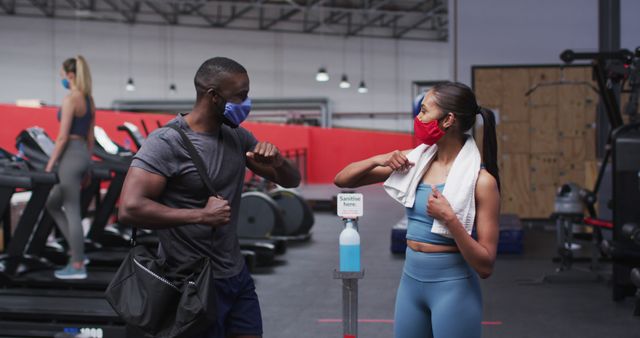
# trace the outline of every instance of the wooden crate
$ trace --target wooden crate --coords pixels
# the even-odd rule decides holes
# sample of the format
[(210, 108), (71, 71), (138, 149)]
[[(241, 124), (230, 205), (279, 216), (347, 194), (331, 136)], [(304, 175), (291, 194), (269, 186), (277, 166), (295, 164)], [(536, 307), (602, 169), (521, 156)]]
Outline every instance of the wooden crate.
[(524, 95), (529, 89), (529, 73), (527, 69), (517, 68), (511, 68), (507, 69), (503, 69), (502, 78), (502, 86), (503, 90), (501, 110), (500, 114), (502, 122), (528, 122), (528, 109), (529, 111), (528, 97)]
[(587, 130), (584, 137), (585, 153), (585, 160), (592, 161), (596, 160), (596, 130), (594, 129), (590, 129), (592, 130)]
[(531, 139), (529, 135), (530, 129), (529, 123), (505, 123), (507, 122), (497, 125), (496, 130), (496, 135), (498, 142), (498, 146), (501, 152), (510, 154), (519, 153), (530, 153), (530, 143)]
[(481, 69), (474, 74), (475, 80), (475, 85), (474, 85), (477, 103), (484, 107), (499, 107), (502, 103), (502, 94), (503, 90), (502, 85), (502, 70), (498, 68), (494, 68), (490, 69)]
[(535, 155), (531, 155), (530, 167), (531, 177), (531, 184), (535, 186), (548, 185), (558, 185), (558, 176), (559, 172), (558, 165), (558, 156), (555, 154), (537, 154)]
[(599, 170), (599, 162), (597, 161), (585, 161), (585, 174), (584, 187), (590, 190), (592, 190), (595, 186)]
[(582, 163), (578, 166), (576, 166), (571, 169), (565, 169), (563, 168), (559, 169), (558, 177), (559, 181), (559, 185), (567, 183), (573, 183), (577, 184), (581, 186), (585, 183), (585, 172), (584, 163)]
[(559, 146), (559, 156), (560, 154), (559, 167), (562, 169), (576, 169), (576, 167), (583, 168), (586, 154), (585, 152), (586, 148), (584, 142), (584, 138), (580, 137), (578, 138), (574, 138), (560, 137), (558, 142)]
[(554, 210), (554, 206), (555, 196), (557, 188), (555, 185), (535, 185), (531, 187), (531, 202), (530, 213), (529, 217), (534, 218), (548, 218), (552, 214)]
[(557, 106), (541, 106), (530, 110), (530, 133), (531, 141), (530, 150), (532, 154), (552, 153), (557, 152), (558, 146), (557, 115)]
[(530, 107), (551, 106), (556, 106), (558, 103), (558, 86), (546, 86), (545, 84), (554, 81), (558, 81), (560, 76), (560, 72), (558, 68), (554, 67), (550, 68), (533, 68), (529, 69), (529, 87), (534, 88), (537, 84), (538, 86), (528, 97)]
[[(520, 217), (539, 218), (548, 217), (552, 211), (557, 187), (563, 183), (574, 182), (593, 189), (593, 163), (595, 159), (595, 113), (598, 96), (589, 86), (573, 84), (554, 86), (540, 86), (529, 95), (525, 95), (533, 86), (563, 79), (569, 81), (592, 81), (590, 67), (508, 67), (480, 68), (474, 70), (474, 88), (482, 105), (499, 109), (499, 123), (496, 128), (502, 185), (502, 212), (517, 213)], [(481, 148), (482, 129), (476, 128), (477, 141)]]
[(529, 201), (530, 197), (529, 190), (530, 192), (529, 167), (529, 155), (525, 154), (504, 154), (499, 157), (499, 164), (501, 172), (501, 204), (501, 213), (512, 213), (520, 215), (530, 215), (530, 205)]

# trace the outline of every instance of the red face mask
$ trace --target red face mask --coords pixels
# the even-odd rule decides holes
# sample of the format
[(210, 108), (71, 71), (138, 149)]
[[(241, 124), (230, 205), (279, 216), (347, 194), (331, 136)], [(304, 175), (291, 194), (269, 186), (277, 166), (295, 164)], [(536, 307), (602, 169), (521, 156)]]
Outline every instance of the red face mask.
[(417, 139), (421, 142), (430, 146), (436, 143), (445, 135), (445, 131), (441, 130), (438, 124), (438, 120), (433, 120), (427, 123), (420, 121), (417, 116), (414, 120), (414, 132)]

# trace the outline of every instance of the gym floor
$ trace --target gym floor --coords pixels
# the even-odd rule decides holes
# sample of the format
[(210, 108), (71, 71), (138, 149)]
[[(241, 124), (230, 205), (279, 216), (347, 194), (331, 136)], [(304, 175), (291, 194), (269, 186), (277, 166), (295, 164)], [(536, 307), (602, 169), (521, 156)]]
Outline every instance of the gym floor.
[[(526, 228), (524, 255), (499, 255), (493, 276), (482, 282), (484, 309), (483, 337), (493, 338), (592, 337), (638, 338), (640, 334), (640, 319), (632, 316), (633, 302), (630, 297), (619, 303), (611, 301), (611, 289), (603, 282), (594, 281), (589, 274), (578, 271), (564, 273), (552, 282), (536, 282), (543, 276), (553, 274), (556, 266), (552, 261), (555, 241), (553, 227), (536, 225)], [(309, 242), (289, 245), (288, 251), (277, 265), (257, 271), (254, 276), (262, 308), (265, 338), (340, 337), (342, 333), (342, 306), (341, 281), (332, 279), (332, 272), (338, 263), (338, 238), (342, 225), (338, 217), (329, 213), (317, 213), (312, 238)], [(380, 185), (358, 189), (365, 197), (365, 215), (359, 222), (362, 251), (362, 265), (365, 270), (365, 278), (359, 282), (359, 337), (392, 337), (395, 296), (403, 264), (403, 257), (394, 255), (389, 251), (391, 227), (403, 216), (403, 208), (388, 198)], [(335, 193), (334, 189), (327, 187), (325, 193)], [(317, 194), (322, 191), (313, 191), (306, 194)]]

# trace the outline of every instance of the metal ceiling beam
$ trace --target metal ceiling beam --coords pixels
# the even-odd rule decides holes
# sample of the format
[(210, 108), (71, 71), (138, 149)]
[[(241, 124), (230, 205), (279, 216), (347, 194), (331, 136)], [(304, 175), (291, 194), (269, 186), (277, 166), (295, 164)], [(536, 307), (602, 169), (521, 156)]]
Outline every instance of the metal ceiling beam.
[(356, 35), (361, 31), (377, 22), (378, 21), (383, 20), (386, 15), (387, 14), (381, 14), (371, 19), (360, 25), (352, 30), (348, 31), (346, 35), (348, 36), (352, 36)]
[(270, 22), (260, 24), (260, 29), (263, 30), (268, 30), (272, 27), (281, 22), (289, 19), (301, 11), (299, 10), (301, 9), (295, 8), (287, 11), (282, 11), (279, 17), (270, 21)]
[(174, 10), (177, 13), (183, 15), (193, 15), (198, 11), (206, 5), (203, 3), (192, 3), (186, 2), (188, 3), (171, 3), (170, 5)]
[(16, 0), (0, 0), (0, 8), (7, 14), (11, 15), (15, 14), (15, 4)]
[(253, 10), (256, 4), (263, 2), (261, 1), (256, 2), (256, 3), (249, 5), (246, 6), (240, 10), (236, 12), (232, 12), (232, 14), (228, 19), (221, 23), (221, 27), (224, 27), (230, 24), (237, 19), (241, 18), (243, 16)]
[(174, 11), (170, 11), (172, 12), (162, 10), (157, 4), (151, 1), (144, 1), (145, 5), (150, 8), (159, 15), (169, 24), (173, 25), (177, 24), (178, 20), (178, 14)]
[[(425, 0), (419, 2), (415, 5), (413, 7), (409, 8), (409, 11), (415, 11), (419, 9), (423, 6), (432, 2), (434, 6), (437, 2), (437, 0)], [(425, 12), (430, 11), (428, 10), (433, 7), (432, 5), (430, 8), (426, 10), (425, 11)]]
[[(431, 1), (425, 1), (420, 3), (412, 8), (399, 10), (383, 9), (376, 7), (369, 9), (358, 7), (341, 7), (333, 5), (324, 5), (327, 0), (318, 0), (316, 4), (308, 8), (304, 5), (302, 5), (294, 1), (290, 1), (279, 3), (263, 2), (255, 6), (269, 9), (282, 10), (289, 10), (293, 7), (303, 10), (305, 9), (314, 11), (339, 12), (348, 12), (356, 14), (362, 14), (365, 10), (375, 14), (384, 13), (391, 15), (399, 14), (406, 15), (416, 15), (415, 9), (418, 8)], [(223, 1), (213, 0), (206, 3), (209, 4), (219, 4), (228, 5), (228, 6), (241, 4), (247, 2), (227, 1), (221, 0)], [(165, 2), (161, 0), (148, 0), (146, 1), (159, 2)]]
[(79, 9), (79, 7), (76, 0), (67, 0), (65, 1), (71, 5), (73, 9)]
[[(416, 41), (442, 41), (443, 39), (439, 36), (435, 36), (433, 30), (421, 29), (416, 30), (430, 34), (418, 36), (413, 35), (403, 36), (401, 40)], [(359, 37), (379, 39), (396, 39), (390, 34), (363, 33), (358, 35)], [(308, 34), (299, 29), (291, 28), (279, 28), (275, 27), (268, 31), (275, 32), (293, 34)], [(149, 19), (136, 18), (134, 23), (138, 25), (143, 25), (158, 26), (166, 23)], [(183, 21), (178, 24), (182, 27), (199, 28), (218, 28), (201, 23), (187, 22)], [(56, 19), (63, 20), (77, 21), (78, 19), (75, 14), (63, 13), (56, 13)], [(237, 31), (248, 31), (246, 32), (256, 31), (256, 28), (248, 27), (231, 27), (227, 28), (219, 28)], [(116, 22), (120, 21), (110, 17), (103, 17), (101, 18), (92, 18), (91, 21), (104, 22)], [(328, 36), (344, 36), (344, 32), (337, 32), (333, 31), (325, 33)], [(17, 14), (25, 17), (34, 18), (43, 18), (39, 15), (27, 14)], [(119, 13), (115, 11), (105, 13)], [(153, 15), (155, 14), (150, 12), (146, 14)], [(1, 17), (5, 14), (0, 14)], [(345, 25), (340, 26), (345, 27)]]
[(398, 23), (396, 22), (404, 16), (401, 15), (397, 15), (391, 18), (387, 21), (382, 20), (381, 25), (383, 27), (389, 27), (393, 25), (394, 23)]
[(334, 24), (339, 22), (345, 18), (347, 18), (349, 13), (340, 13), (332, 12), (329, 17), (326, 18), (322, 20), (320, 20), (312, 25), (309, 26), (304, 32), (308, 33), (312, 33), (313, 32), (318, 28), (323, 25)]
[[(288, 7), (294, 7), (293, 9), (285, 10), (281, 10), (281, 13), (279, 17), (265, 24), (264, 23), (260, 24), (260, 30), (268, 30), (272, 27), (279, 23), (287, 20), (302, 11), (307, 12), (325, 2), (325, 0), (321, 0), (309, 1), (306, 5), (302, 5), (293, 0), (287, 0), (287, 3), (292, 5)], [(267, 4), (260, 4), (261, 6)]]
[(311, 9), (325, 2), (324, 0), (320, 1), (307, 0), (306, 9), (304, 11), (303, 30), (305, 33), (308, 29), (311, 13)]
[(95, 0), (91, 0), (86, 3), (81, 0), (67, 0), (65, 1), (71, 5), (73, 9), (80, 10), (95, 10)]
[(193, 27), (209, 27), (248, 30), (264, 30), (295, 33), (320, 34), (343, 36), (358, 36), (420, 40), (441, 40), (447, 36), (446, 31), (446, 0), (426, 0), (417, 2), (386, 0), (334, 1), (322, 0), (283, 0), (276, 2), (272, 0), (233, 1), (201, 0), (20, 0), (0, 0), (0, 13), (37, 17), (42, 14), (31, 11), (22, 11), (27, 3), (29, 7), (39, 9), (45, 16), (77, 20), (77, 11), (91, 10), (92, 15), (84, 19), (96, 21), (119, 21), (115, 14), (122, 16), (127, 23), (135, 23), (143, 19), (145, 24), (177, 24)]
[[(137, 14), (140, 8), (140, 2), (136, 1), (133, 5), (129, 5), (125, 0), (100, 0), (105, 2), (108, 5), (114, 10), (122, 15), (128, 23), (135, 23)], [(115, 1), (120, 3), (124, 9), (121, 8)]]
[(371, 2), (368, 8), (369, 9), (376, 9), (388, 4), (394, 0), (382, 0), (377, 2), (373, 1)]
[[(217, 20), (214, 20), (211, 16), (207, 15), (200, 10), (196, 11), (196, 14), (204, 19), (211, 25), (217, 27), (226, 27), (234, 21), (242, 17), (250, 12), (258, 5), (264, 2), (266, 0), (256, 0), (251, 3), (241, 7), (238, 11), (239, 6), (235, 4), (231, 6), (231, 15), (222, 22), (222, 4), (218, 4), (217, 11)], [(200, 6), (204, 7), (204, 3)]]
[(30, 3), (35, 7), (42, 11), (44, 15), (48, 17), (52, 17), (54, 16), (55, 8), (55, 3), (53, 3), (53, 0), (51, 2), (48, 0), (30, 0)]
[(429, 10), (425, 11), (423, 15), (416, 20), (415, 22), (404, 28), (394, 33), (394, 38), (398, 39), (403, 37), (406, 34), (412, 30), (417, 28), (421, 25), (425, 23), (428, 19), (434, 20), (434, 14), (442, 7), (442, 3), (437, 0), (433, 0), (433, 6)]
[(194, 14), (204, 19), (209, 25), (217, 27), (220, 25), (219, 21), (214, 20), (213, 18), (205, 14), (201, 11), (200, 10), (196, 10)]

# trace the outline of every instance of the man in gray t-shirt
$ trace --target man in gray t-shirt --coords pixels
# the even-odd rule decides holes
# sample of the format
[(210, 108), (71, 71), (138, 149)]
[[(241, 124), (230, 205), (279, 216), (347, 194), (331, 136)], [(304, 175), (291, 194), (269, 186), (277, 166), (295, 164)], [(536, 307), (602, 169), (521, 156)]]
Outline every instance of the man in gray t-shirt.
[(197, 170), (179, 133), (171, 128), (161, 128), (151, 133), (134, 158), (124, 184), (119, 212), (120, 222), (157, 230), (160, 242), (160, 255), (165, 256), (168, 268), (174, 268), (204, 256), (210, 258), (213, 264), (217, 297), (217, 321), (203, 337), (261, 337), (262, 324), (259, 304), (253, 282), (244, 264), (236, 233), (239, 206), (246, 166), (259, 175), (285, 187), (296, 187), (300, 181), (300, 174), (279, 152), (277, 148), (268, 142), (258, 142), (250, 132), (239, 126), (248, 114), (250, 107), (248, 98), (249, 80), (246, 70), (235, 61), (225, 58), (211, 58), (201, 65), (195, 76), (197, 99), (191, 113), (178, 116), (169, 122), (176, 125), (184, 131), (201, 157), (218, 196), (211, 196)]

